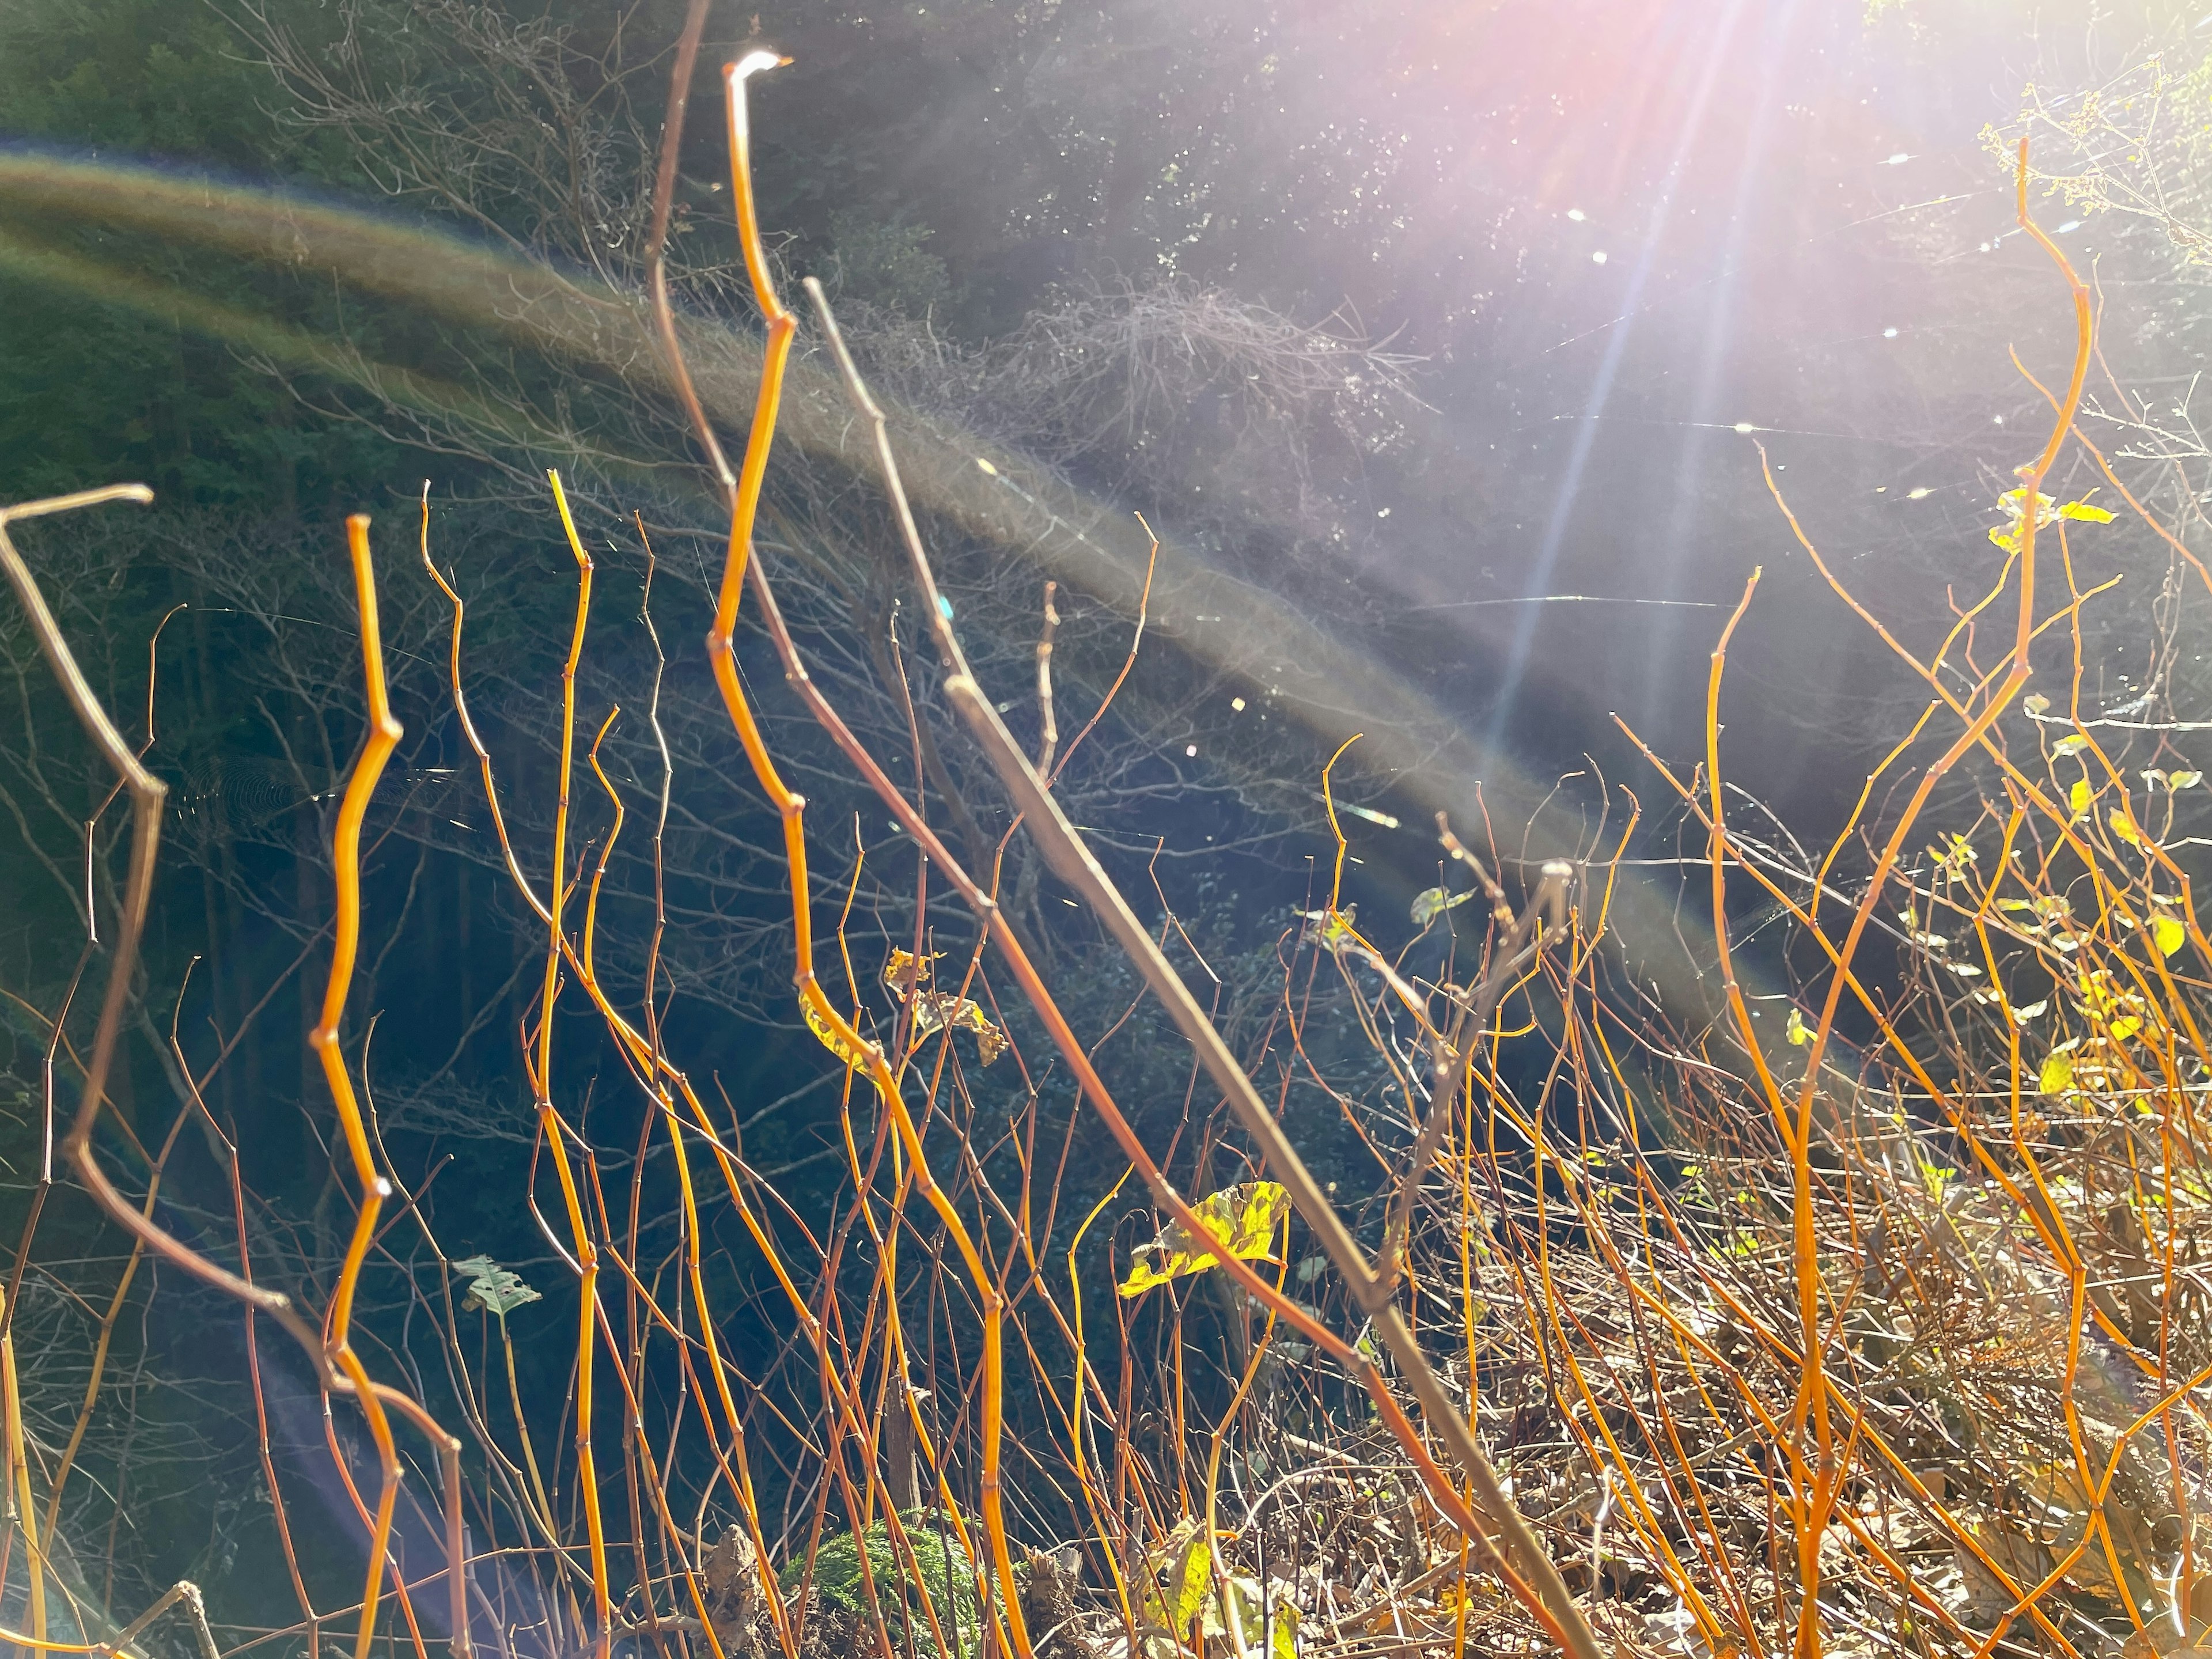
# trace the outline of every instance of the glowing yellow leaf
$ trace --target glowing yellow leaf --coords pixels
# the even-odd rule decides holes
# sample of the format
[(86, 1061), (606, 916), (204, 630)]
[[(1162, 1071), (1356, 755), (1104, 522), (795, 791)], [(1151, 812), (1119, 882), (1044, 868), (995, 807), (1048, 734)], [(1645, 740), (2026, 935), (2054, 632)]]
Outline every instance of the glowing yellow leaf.
[(2076, 780), (2069, 790), (2069, 801), (2073, 818), (2078, 819), (2087, 812), (2093, 793), (2088, 781), (2085, 778)]
[(1212, 1545), (1198, 1519), (1188, 1518), (1178, 1524), (1148, 1559), (1154, 1583), (1147, 1586), (1143, 1599), (1152, 1621), (1165, 1626), (1179, 1638), (1186, 1638), (1211, 1599)]
[(801, 1007), (807, 1025), (824, 1047), (843, 1063), (849, 1066), (860, 1064), (862, 1057), (860, 1050), (844, 1038), (812, 1003), (802, 998)]
[(2179, 952), (2185, 941), (2185, 930), (2182, 923), (2171, 916), (2158, 915), (2151, 918), (2150, 929), (2154, 945), (2162, 957), (2171, 957)]
[(1963, 878), (1967, 866), (1978, 863), (1978, 855), (1968, 837), (1959, 833), (1949, 836), (1948, 848), (1929, 847), (1929, 851), (1946, 874)]
[(894, 948), (883, 971), (884, 982), (903, 1000), (911, 996), (918, 985), (927, 987), (933, 975), (933, 964), (941, 953), (931, 953), (920, 960), (905, 950)]
[(1802, 1018), (1802, 1011), (1793, 1006), (1790, 1012), (1785, 1029), (1786, 1040), (1793, 1046), (1803, 1046), (1810, 1042), (1814, 1035), (1812, 1029), (1807, 1026)]
[(1121, 1297), (1133, 1297), (1176, 1278), (1192, 1275), (1218, 1265), (1224, 1253), (1244, 1260), (1268, 1260), (1271, 1243), (1290, 1204), (1287, 1190), (1279, 1183), (1265, 1181), (1242, 1184), (1211, 1194), (1193, 1206), (1210, 1237), (1195, 1242), (1180, 1224), (1171, 1222), (1155, 1240), (1133, 1250), (1129, 1272), (1118, 1288)]
[(2063, 1094), (2071, 1088), (2073, 1081), (2073, 1060), (2070, 1054), (2054, 1053), (2047, 1057), (2041, 1068), (2039, 1081), (2039, 1092), (2047, 1097), (2056, 1097)]
[(2132, 845), (2140, 843), (2138, 833), (2129, 815), (2123, 809), (2115, 809), (2109, 816), (2110, 825), (2114, 834), (2124, 842)]
[(1210, 1591), (1211, 1549), (1203, 1537), (1195, 1537), (1178, 1564), (1180, 1571), (1171, 1576), (1168, 1587), (1168, 1608), (1174, 1630), (1187, 1631), (1202, 1611)]
[(2136, 1033), (2142, 1027), (2141, 1019), (2133, 1016), (2125, 1016), (2112, 1021), (2109, 1029), (2111, 1036), (2116, 1041), (2123, 1041)]

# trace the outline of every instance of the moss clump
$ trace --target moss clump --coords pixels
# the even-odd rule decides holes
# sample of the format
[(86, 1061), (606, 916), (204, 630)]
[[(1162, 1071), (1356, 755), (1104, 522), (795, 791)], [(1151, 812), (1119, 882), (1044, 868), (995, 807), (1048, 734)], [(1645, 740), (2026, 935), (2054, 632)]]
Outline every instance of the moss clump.
[[(915, 1510), (900, 1515), (915, 1571), (904, 1569), (884, 1521), (876, 1520), (864, 1534), (876, 1605), (872, 1608), (854, 1534), (841, 1531), (824, 1539), (815, 1557), (809, 1618), (860, 1630), (870, 1626), (878, 1608), (895, 1649), (928, 1659), (966, 1659), (980, 1650), (980, 1618), (971, 1562), (958, 1540), (936, 1517)], [(787, 1565), (780, 1579), (787, 1595), (796, 1593), (806, 1564), (803, 1557)], [(951, 1652), (941, 1655), (920, 1593), (914, 1584), (917, 1576)]]

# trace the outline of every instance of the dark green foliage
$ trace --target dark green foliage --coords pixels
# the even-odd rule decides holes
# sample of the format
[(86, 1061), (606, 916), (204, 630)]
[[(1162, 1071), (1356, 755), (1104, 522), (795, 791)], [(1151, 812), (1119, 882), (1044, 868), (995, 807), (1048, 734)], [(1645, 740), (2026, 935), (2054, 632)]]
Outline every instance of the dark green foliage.
[[(222, 346), (163, 320), (27, 278), (0, 258), (0, 314), (7, 318), (8, 351), (0, 362), (0, 496), (13, 500), (132, 477), (151, 483), (168, 503), (199, 501), (289, 513), (327, 496), (341, 480), (364, 480), (391, 463), (392, 451), (358, 428), (333, 429), (305, 413), (295, 392)], [(150, 0), (95, 5), (79, 0), (27, 0), (0, 9), (0, 139), (258, 174), (330, 178), (339, 165), (337, 147), (289, 129), (274, 116), (276, 87), (213, 8)], [(17, 236), (37, 245), (83, 246), (146, 276), (195, 283), (208, 265), (170, 251), (82, 237), (68, 225), (0, 223), (0, 253)]]
[(243, 168), (264, 167), (284, 147), (270, 111), (273, 88), (267, 75), (239, 52), (236, 36), (211, 8), (153, 0), (94, 3), (92, 0), (27, 0), (8, 8), (0, 31), (6, 70), (0, 76), (0, 133), (82, 149)]

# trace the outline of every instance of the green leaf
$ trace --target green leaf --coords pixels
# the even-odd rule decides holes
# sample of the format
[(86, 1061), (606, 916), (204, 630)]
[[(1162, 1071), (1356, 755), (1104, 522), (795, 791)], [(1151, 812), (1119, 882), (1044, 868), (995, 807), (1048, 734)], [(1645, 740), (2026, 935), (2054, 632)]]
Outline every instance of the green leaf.
[(1302, 945), (1318, 945), (1334, 954), (1359, 945), (1356, 927), (1356, 904), (1336, 910), (1320, 910), (1300, 913), (1304, 921), (1300, 941)]
[(1441, 886), (1423, 890), (1413, 901), (1410, 910), (1411, 919), (1415, 925), (1425, 927), (1439, 915), (1475, 896), (1475, 890), (1471, 889), (1456, 895), (1450, 895)]
[(464, 1306), (483, 1308), (502, 1320), (512, 1310), (541, 1299), (540, 1293), (526, 1285), (515, 1272), (500, 1266), (488, 1255), (480, 1255), (452, 1263), (454, 1273), (471, 1279)]
[(2039, 717), (2047, 712), (2051, 705), (2049, 697), (2039, 693), (2030, 695), (2022, 700), (2022, 709), (2032, 717)]
[(2169, 789), (2177, 791), (2195, 787), (2202, 781), (2203, 773), (2197, 771), (2186, 770), (2170, 773), (2167, 779)]
[(2053, 757), (2066, 757), (2081, 752), (2088, 747), (2088, 739), (2084, 734), (2075, 732), (2062, 737), (2052, 744)]
[(1241, 1184), (1212, 1194), (1192, 1206), (1210, 1237), (1195, 1242), (1181, 1224), (1170, 1222), (1154, 1240), (1133, 1250), (1129, 1272), (1118, 1288), (1121, 1297), (1130, 1298), (1175, 1279), (1193, 1275), (1218, 1265), (1224, 1253), (1244, 1260), (1268, 1260), (1274, 1235), (1289, 1207), (1288, 1190), (1279, 1183), (1263, 1181)]

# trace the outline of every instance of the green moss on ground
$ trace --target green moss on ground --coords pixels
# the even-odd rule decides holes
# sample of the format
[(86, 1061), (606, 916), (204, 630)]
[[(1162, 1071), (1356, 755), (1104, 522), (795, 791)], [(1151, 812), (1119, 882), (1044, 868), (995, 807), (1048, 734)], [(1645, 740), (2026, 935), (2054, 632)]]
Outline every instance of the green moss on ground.
[[(965, 1659), (980, 1650), (980, 1618), (971, 1562), (955, 1535), (939, 1529), (939, 1518), (916, 1510), (900, 1516), (916, 1572), (904, 1570), (885, 1522), (878, 1518), (864, 1534), (875, 1600), (895, 1647), (927, 1659)], [(853, 1533), (839, 1532), (824, 1539), (815, 1557), (810, 1602), (817, 1615), (863, 1628), (874, 1616)], [(917, 1574), (951, 1653), (941, 1655), (914, 1578)], [(787, 1594), (797, 1592), (805, 1564), (803, 1558), (788, 1565), (780, 1577)]]

